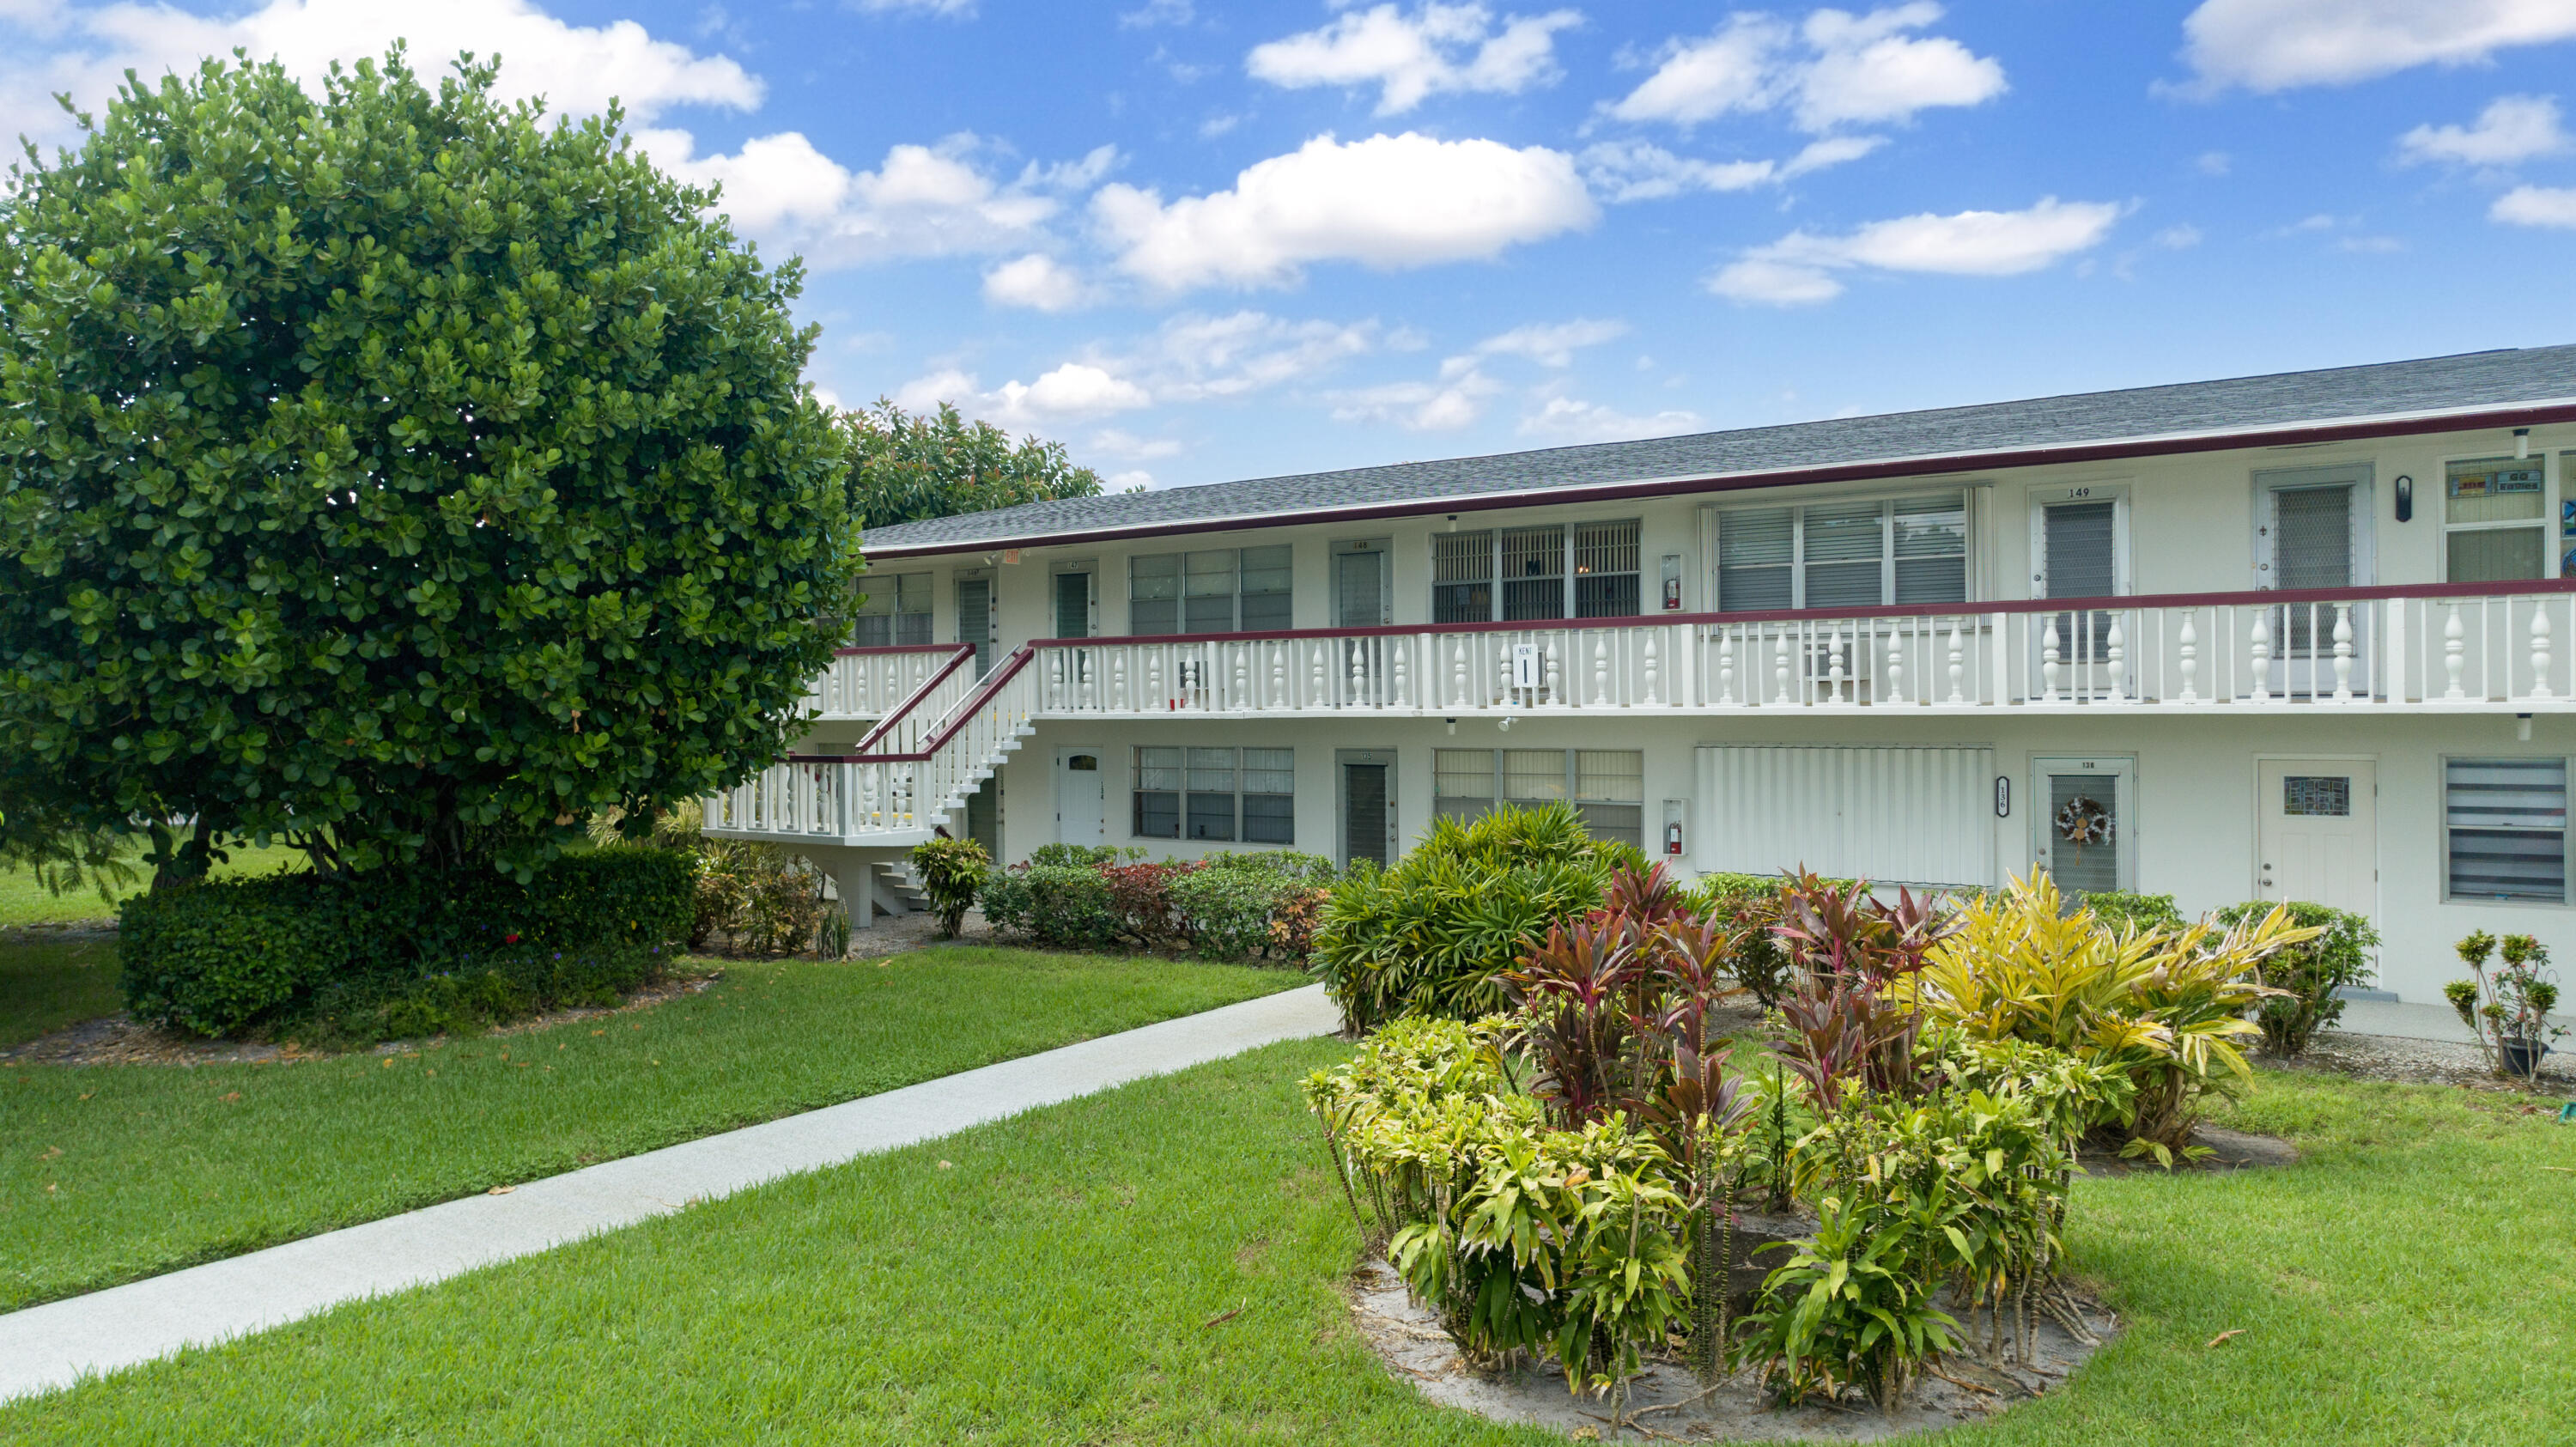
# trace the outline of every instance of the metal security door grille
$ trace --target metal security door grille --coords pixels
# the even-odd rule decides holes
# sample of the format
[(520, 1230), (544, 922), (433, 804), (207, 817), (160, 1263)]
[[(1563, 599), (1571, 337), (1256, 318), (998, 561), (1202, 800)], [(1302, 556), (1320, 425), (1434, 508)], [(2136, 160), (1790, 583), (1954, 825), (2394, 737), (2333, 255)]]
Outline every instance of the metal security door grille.
[(990, 668), (992, 657), (993, 630), (992, 615), (992, 581), (987, 578), (970, 578), (957, 581), (958, 621), (958, 642), (976, 644), (976, 666), (979, 676)]
[(1365, 859), (1382, 869), (1388, 862), (1388, 815), (1387, 766), (1383, 764), (1344, 764), (1344, 862)]
[(1346, 628), (1378, 627), (1387, 621), (1385, 602), (1385, 554), (1380, 552), (1355, 552), (1334, 555), (1336, 626)]
[[(2276, 528), (2274, 553), (2276, 586), (2287, 591), (2349, 587), (2353, 580), (2353, 488), (2346, 486), (2283, 489), (2275, 492)], [(2276, 636), (2285, 637), (2293, 654), (2305, 654), (2315, 647), (2320, 634), (2330, 637), (2332, 612), (2312, 605), (2288, 607), (2285, 630), (2276, 625)]]
[[(2046, 598), (2108, 597), (2117, 592), (2116, 501), (2103, 500), (2049, 505), (2044, 512), (2044, 560)], [(2061, 660), (2091, 662), (2107, 658), (2107, 637), (2112, 615), (2096, 611), (2082, 614), (2066, 613), (2057, 615)]]
[(1086, 572), (1066, 572), (1055, 575), (1056, 590), (1054, 631), (1057, 638), (1085, 638), (1092, 635), (1092, 596), (1093, 574)]

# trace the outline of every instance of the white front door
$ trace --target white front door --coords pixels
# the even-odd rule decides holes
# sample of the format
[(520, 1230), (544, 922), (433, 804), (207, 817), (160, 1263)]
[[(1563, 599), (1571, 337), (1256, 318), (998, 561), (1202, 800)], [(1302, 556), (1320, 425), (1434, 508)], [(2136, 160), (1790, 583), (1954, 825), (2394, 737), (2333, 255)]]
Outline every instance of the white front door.
[(1105, 772), (1102, 767), (1102, 752), (1097, 750), (1059, 749), (1056, 766), (1057, 842), (1085, 847), (1097, 846), (1105, 842)]
[(2375, 762), (2345, 760), (2263, 760), (2258, 765), (2259, 817), (2257, 897), (2269, 901), (2304, 901), (2368, 915), (2376, 912)]

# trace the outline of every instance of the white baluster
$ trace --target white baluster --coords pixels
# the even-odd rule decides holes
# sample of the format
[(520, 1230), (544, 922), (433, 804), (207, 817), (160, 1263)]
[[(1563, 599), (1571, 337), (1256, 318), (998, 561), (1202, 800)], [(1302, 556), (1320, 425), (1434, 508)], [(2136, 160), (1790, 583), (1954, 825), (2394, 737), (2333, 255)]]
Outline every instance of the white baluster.
[(2106, 641), (2108, 688), (2108, 701), (2116, 703), (2126, 701), (2125, 683), (2127, 671), (2123, 614), (2112, 613)]
[(1783, 706), (1793, 702), (1791, 693), (1790, 629), (1784, 624), (1776, 636), (1774, 666), (1776, 693), (1776, 701)]
[(1229, 701), (1231, 707), (1240, 710), (1254, 706), (1254, 701), (1250, 696), (1249, 667), (1249, 645), (1237, 645), (1232, 650), (1235, 664), (1233, 676), (1232, 696)]
[(1569, 702), (1564, 690), (1558, 640), (1552, 637), (1543, 645), (1545, 704), (1552, 706), (1567, 706)]
[(1720, 683), (1719, 704), (1723, 706), (1734, 705), (1735, 636), (1732, 630), (1721, 624), (1718, 658), (1718, 671)]
[(1901, 706), (1905, 701), (1903, 691), (1903, 667), (1901, 625), (1891, 622), (1886, 655), (1887, 704)]
[(2257, 705), (2270, 702), (2269, 671), (2272, 654), (2272, 639), (2269, 624), (2270, 608), (2257, 607), (2254, 612), (2251, 634), (2251, 666), (2252, 678), (2251, 701)]
[(1364, 665), (1365, 640), (1353, 639), (1348, 641), (1349, 666), (1348, 671), (1349, 695), (1349, 706), (1354, 707), (1364, 706), (1366, 702), (1366, 677)]
[(2061, 643), (2056, 614), (2048, 614), (2046, 618), (2042, 646), (2043, 705), (2059, 703), (2059, 688)]
[(2533, 682), (2528, 698), (2543, 700), (2553, 697), (2550, 681), (2551, 643), (2551, 626), (2544, 600), (2535, 599), (2530, 630), (2530, 653)]
[(1289, 692), (1287, 676), (1287, 643), (1280, 641), (1274, 641), (1268, 645), (1271, 655), (1271, 705), (1275, 708), (1285, 708), (1289, 706)]
[(2353, 697), (2350, 686), (2354, 652), (2354, 636), (2350, 603), (2338, 603), (2336, 607), (2336, 620), (2332, 635), (2334, 650), (2335, 703), (2349, 703)]
[(1329, 708), (1330, 704), (1327, 689), (1327, 676), (1325, 662), (1326, 644), (1320, 640), (1314, 643), (1310, 652), (1311, 666), (1310, 690), (1306, 706), (1310, 708)]
[(2187, 609), (2182, 612), (2178, 637), (2179, 673), (2181, 684), (2178, 701), (2185, 704), (2197, 703), (2196, 679), (2198, 670), (2196, 617), (2197, 609)]
[(1452, 677), (1452, 698), (1460, 705), (1467, 703), (1469, 682), (1466, 645), (1462, 637), (1453, 641)]
[(1121, 645), (1111, 651), (1112, 676), (1110, 680), (1111, 700), (1116, 707), (1132, 711), (1133, 703), (1126, 686), (1126, 663), (1129, 649)]
[(2448, 604), (2448, 615), (2444, 630), (2444, 665), (2447, 677), (2447, 689), (2444, 697), (2448, 700), (2462, 700), (2466, 698), (2462, 685), (2465, 663), (2465, 632), (2458, 601)]
[(1658, 642), (1659, 628), (1650, 627), (1646, 631), (1643, 655), (1643, 676), (1644, 688), (1643, 707), (1659, 707), (1658, 688), (1659, 675)]
[(1834, 624), (1829, 655), (1828, 703), (1835, 704), (1845, 703), (1845, 687), (1848, 676), (1847, 655), (1848, 647), (1844, 625), (1839, 620)]
[(1392, 679), (1389, 706), (1400, 707), (1406, 706), (1408, 677), (1406, 638), (1389, 637), (1383, 642), (1391, 656), (1391, 671)]
[(1609, 672), (1609, 659), (1606, 635), (1596, 633), (1593, 660), (1593, 677), (1592, 704), (1597, 707), (1608, 706)]
[(1963, 688), (1965, 667), (1965, 651), (1961, 623), (1955, 618), (1948, 637), (1947, 662), (1949, 689), (1948, 703), (1955, 706), (1965, 704)]

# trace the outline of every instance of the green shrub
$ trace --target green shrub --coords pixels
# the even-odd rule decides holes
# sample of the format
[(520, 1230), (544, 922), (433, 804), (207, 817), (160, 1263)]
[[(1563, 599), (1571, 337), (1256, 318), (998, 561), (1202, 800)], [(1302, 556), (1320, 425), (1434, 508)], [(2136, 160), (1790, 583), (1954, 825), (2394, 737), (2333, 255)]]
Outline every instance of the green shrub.
[(912, 868), (920, 878), (946, 937), (955, 938), (964, 914), (974, 905), (978, 892), (989, 870), (990, 858), (981, 842), (968, 838), (932, 838), (912, 848), (909, 858)]
[[(2289, 993), (2262, 1000), (2253, 1016), (2271, 1054), (2288, 1058), (2304, 1052), (2316, 1030), (2330, 1028), (2339, 1020), (2345, 1004), (2336, 991), (2375, 978), (2369, 952), (2382, 942), (2367, 916), (2305, 901), (2286, 904), (2293, 925), (2322, 930), (2315, 938), (2282, 949), (2258, 966), (2257, 977), (2263, 985)], [(2261, 922), (2275, 906), (2267, 902), (2248, 902), (2218, 911), (2216, 920), (2231, 928)]]
[(1203, 868), (1173, 879), (1168, 891), (1172, 917), (1198, 957), (1212, 960), (1258, 958), (1272, 945), (1272, 924), (1284, 903), (1307, 888), (1295, 879), (1282, 874), (1239, 868)]
[(734, 839), (706, 838), (683, 850), (694, 865), (693, 913), (687, 943), (701, 949), (720, 933), (731, 952), (762, 956), (795, 953), (816, 936), (825, 910), (821, 876), (806, 859), (777, 845)]
[(1045, 865), (1027, 864), (990, 874), (979, 897), (986, 919), (998, 930), (1012, 932), (1048, 944), (1073, 948), (1106, 948), (1118, 943), (1122, 920), (1102, 871), (1088, 865)]
[(527, 886), (492, 871), (389, 870), (347, 875), (294, 874), (185, 883), (129, 899), (120, 912), (119, 956), (127, 1004), (137, 1018), (206, 1035), (231, 1035), (250, 1028), (311, 1028), (333, 1038), (378, 1038), (489, 1023), (554, 1004), (596, 1002), (657, 976), (691, 928), (694, 866), (686, 854), (654, 849), (613, 849), (559, 859), (539, 869)]
[(2072, 897), (2073, 902), (2090, 909), (2101, 923), (2116, 932), (2126, 925), (2142, 932), (2157, 929), (2180, 931), (2186, 923), (2172, 894), (2147, 894), (2130, 891), (2100, 891)]
[(1204, 869), (1273, 876), (1311, 886), (1328, 887), (1336, 881), (1339, 871), (1328, 857), (1289, 850), (1211, 853), (1197, 862)]
[[(1025, 863), (1032, 868), (1063, 867), (1085, 867), (1115, 864), (1121, 862), (1122, 850), (1109, 846), (1081, 846), (1063, 843), (1052, 843), (1036, 847)], [(1144, 853), (1140, 848), (1123, 852), (1129, 859), (1141, 859)]]
[(1643, 854), (1632, 846), (1589, 838), (1574, 807), (1561, 803), (1542, 809), (1503, 808), (1467, 823), (1440, 817), (1417, 846), (1385, 873), (1356, 869), (1334, 889), (1314, 936), (1313, 966), (1353, 1029), (1365, 1031), (1406, 1011), (1473, 1019), (1501, 1008), (1505, 994), (1497, 978), (1553, 925), (1578, 918), (1600, 905), (1608, 880), (1622, 864), (1645, 869)]

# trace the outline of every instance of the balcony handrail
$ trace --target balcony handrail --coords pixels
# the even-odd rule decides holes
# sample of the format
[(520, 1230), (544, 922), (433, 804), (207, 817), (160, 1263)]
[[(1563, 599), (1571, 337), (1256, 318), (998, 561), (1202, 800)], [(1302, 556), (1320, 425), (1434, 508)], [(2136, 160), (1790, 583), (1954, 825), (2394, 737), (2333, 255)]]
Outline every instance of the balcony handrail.
[(924, 742), (918, 752), (824, 754), (795, 752), (783, 756), (782, 763), (882, 763), (931, 761), (993, 697), (1035, 658), (1035, 643), (1024, 643), (1014, 650), (951, 711), (940, 731)]
[(1984, 600), (1846, 608), (1720, 612), (1663, 612), (1583, 618), (1558, 618), (1169, 635), (1118, 635), (1033, 639), (1026, 647), (1054, 649), (1136, 645), (1165, 645), (1537, 631), (1552, 628), (1579, 629), (1822, 621), (1839, 619), (1953, 617), (1977, 614), (2028, 614), (2119, 611), (2156, 608), (2322, 604), (2410, 598), (2484, 598), (2576, 593), (2576, 580), (2538, 579), (2511, 582), (2380, 585), (2317, 589), (2262, 589), (2221, 592), (2115, 595), (2058, 599)]
[(946, 651), (959, 647), (970, 647), (974, 645), (932, 643), (919, 645), (854, 646), (840, 647), (835, 650), (835, 657), (872, 656)]
[(938, 687), (975, 656), (976, 646), (970, 643), (933, 646), (955, 650), (948, 662), (936, 670), (894, 708), (888, 711), (860, 742), (858, 748), (863, 751), (878, 742), (887, 732), (900, 724)]

